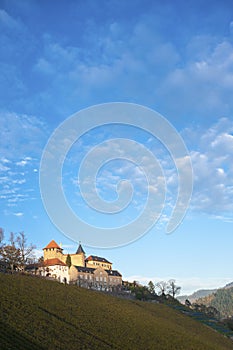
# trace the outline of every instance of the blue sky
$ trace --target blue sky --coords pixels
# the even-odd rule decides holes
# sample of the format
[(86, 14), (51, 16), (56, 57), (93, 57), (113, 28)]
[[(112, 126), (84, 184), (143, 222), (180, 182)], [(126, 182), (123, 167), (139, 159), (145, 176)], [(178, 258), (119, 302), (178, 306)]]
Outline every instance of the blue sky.
[(96, 249), (83, 244), (87, 254), (101, 255), (111, 260), (125, 278), (143, 281), (175, 278), (185, 293), (199, 288), (219, 287), (232, 280), (233, 206), (233, 6), (231, 1), (164, 1), (56, 1), (29, 1), (0, 0), (0, 124), (1, 128), (0, 155), (0, 195), (1, 225), (5, 230), (7, 238), (10, 232), (25, 231), (29, 241), (37, 245), (38, 253), (52, 239), (63, 243), (63, 249), (72, 253), (78, 244), (63, 235), (51, 222), (42, 203), (39, 185), (40, 162), (43, 150), (53, 131), (71, 115), (92, 105), (110, 102), (127, 102), (139, 104), (154, 109), (168, 120), (182, 137), (189, 151), (193, 168), (193, 194), (186, 217), (176, 231), (167, 236), (165, 228), (177, 195), (177, 174), (171, 158), (163, 145), (146, 133), (134, 128), (120, 125), (100, 127), (82, 136), (73, 146), (64, 162), (62, 182), (67, 201), (75, 212), (93, 225), (104, 226), (123, 224), (135, 218), (142, 209), (144, 198), (145, 178), (140, 169), (125, 161), (115, 160), (99, 170), (96, 186), (101, 196), (108, 201), (116, 199), (115, 185), (119, 180), (130, 178), (135, 189), (132, 205), (118, 216), (98, 215), (89, 209), (81, 197), (77, 179), (78, 170), (84, 155), (99, 143), (118, 137), (128, 138), (141, 143), (156, 155), (162, 166), (167, 185), (167, 195), (164, 210), (158, 223), (145, 235), (133, 243), (113, 249)]

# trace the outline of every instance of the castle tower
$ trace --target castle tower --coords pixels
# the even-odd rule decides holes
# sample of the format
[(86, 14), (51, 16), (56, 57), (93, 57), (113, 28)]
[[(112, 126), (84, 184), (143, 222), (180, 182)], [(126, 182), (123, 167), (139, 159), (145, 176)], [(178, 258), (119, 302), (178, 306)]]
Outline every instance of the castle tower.
[(53, 239), (44, 249), (43, 247), (44, 255), (44, 261), (48, 259), (58, 258), (58, 259), (62, 261), (63, 259), (63, 250)]
[(81, 245), (81, 243), (79, 243), (78, 250), (77, 248), (76, 254), (71, 254), (72, 265), (79, 266), (83, 266), (84, 268), (85, 264), (85, 251), (83, 249)]

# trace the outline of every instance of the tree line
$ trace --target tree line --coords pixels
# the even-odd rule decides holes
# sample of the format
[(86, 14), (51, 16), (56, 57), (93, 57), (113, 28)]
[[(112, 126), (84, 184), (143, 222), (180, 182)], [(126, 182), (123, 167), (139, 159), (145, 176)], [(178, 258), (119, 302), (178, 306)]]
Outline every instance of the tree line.
[(8, 241), (5, 240), (4, 230), (0, 227), (0, 269), (6, 271), (10, 270), (12, 272), (17, 269), (23, 271), (25, 267), (28, 263), (32, 262), (35, 257), (34, 254), (34, 249), (37, 247), (31, 243), (29, 245), (27, 242), (27, 238), (24, 232), (20, 232), (17, 234), (11, 232)]
[(143, 286), (138, 283), (139, 282), (134, 281), (133, 283), (125, 282), (125, 287), (129, 289), (134, 296), (139, 300), (166, 299), (170, 298), (175, 299), (178, 294), (180, 293), (181, 289), (181, 287), (177, 285), (175, 280), (173, 279), (172, 279), (168, 281), (162, 281), (155, 283), (154, 283), (150, 280), (147, 286)]

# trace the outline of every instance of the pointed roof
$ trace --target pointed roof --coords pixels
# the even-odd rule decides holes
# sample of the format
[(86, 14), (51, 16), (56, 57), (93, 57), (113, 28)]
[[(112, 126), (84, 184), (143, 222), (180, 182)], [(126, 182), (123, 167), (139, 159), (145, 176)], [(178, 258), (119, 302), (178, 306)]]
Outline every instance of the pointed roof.
[(43, 249), (57, 248), (60, 249), (62, 248), (53, 240), (44, 248)]
[(82, 247), (80, 242), (77, 250), (76, 253), (77, 254), (85, 254), (85, 252)]

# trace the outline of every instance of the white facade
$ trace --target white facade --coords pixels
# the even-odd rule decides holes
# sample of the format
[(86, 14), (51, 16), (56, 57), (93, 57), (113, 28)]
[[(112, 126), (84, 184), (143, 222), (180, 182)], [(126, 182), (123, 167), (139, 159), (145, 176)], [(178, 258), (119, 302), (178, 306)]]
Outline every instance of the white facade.
[(39, 267), (38, 271), (41, 276), (46, 277), (50, 277), (55, 279), (59, 281), (60, 282), (65, 283), (65, 282), (69, 283), (69, 270), (68, 266), (58, 265), (50, 265), (52, 266), (47, 266)]

